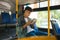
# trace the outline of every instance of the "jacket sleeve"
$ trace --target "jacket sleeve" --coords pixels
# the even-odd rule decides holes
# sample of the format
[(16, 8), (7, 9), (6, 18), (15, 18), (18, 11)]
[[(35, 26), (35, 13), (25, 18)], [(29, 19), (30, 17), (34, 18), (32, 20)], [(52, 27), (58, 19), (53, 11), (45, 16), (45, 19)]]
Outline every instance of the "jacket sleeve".
[(21, 21), (21, 17), (19, 17), (18, 20), (18, 25), (19, 27), (24, 25), (21, 24), (22, 19)]
[(26, 30), (23, 29), (22, 18), (23, 17), (19, 17), (18, 20), (18, 37), (20, 38), (25, 37), (26, 33)]

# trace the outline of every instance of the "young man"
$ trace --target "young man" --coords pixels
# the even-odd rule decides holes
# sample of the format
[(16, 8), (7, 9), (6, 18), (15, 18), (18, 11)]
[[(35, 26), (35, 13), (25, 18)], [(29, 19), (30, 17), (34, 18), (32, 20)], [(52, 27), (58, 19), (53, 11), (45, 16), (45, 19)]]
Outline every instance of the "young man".
[[(40, 35), (40, 33), (36, 31), (38, 30), (36, 26), (35, 28), (35, 24), (36, 20), (32, 20), (28, 17), (32, 11), (33, 10), (29, 7), (26, 7), (23, 15), (19, 17), (18, 21), (19, 25), (19, 28), (18, 37), (22, 38), (20, 37), (32, 36)], [(33, 14), (33, 16), (34, 16), (34, 15)], [(42, 33), (41, 32), (41, 34), (42, 34)]]

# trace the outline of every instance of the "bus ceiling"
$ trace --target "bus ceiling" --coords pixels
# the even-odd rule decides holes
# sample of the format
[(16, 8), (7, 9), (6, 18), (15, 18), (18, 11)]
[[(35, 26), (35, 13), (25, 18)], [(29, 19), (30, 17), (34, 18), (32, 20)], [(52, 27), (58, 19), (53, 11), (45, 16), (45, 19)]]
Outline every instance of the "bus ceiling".
[[(0, 0), (0, 10), (5, 10), (3, 11), (7, 10), (10, 11), (15, 12), (16, 8), (15, 10), (16, 6), (15, 8), (16, 4), (16, 0)], [(24, 0), (26, 1), (22, 0), (18, 0), (19, 5), (29, 4), (41, 2), (46, 1), (48, 0)]]
[(10, 11), (14, 12), (15, 10), (15, 3), (16, 5), (15, 0), (0, 0), (0, 11), (3, 11), (1, 10), (6, 11)]

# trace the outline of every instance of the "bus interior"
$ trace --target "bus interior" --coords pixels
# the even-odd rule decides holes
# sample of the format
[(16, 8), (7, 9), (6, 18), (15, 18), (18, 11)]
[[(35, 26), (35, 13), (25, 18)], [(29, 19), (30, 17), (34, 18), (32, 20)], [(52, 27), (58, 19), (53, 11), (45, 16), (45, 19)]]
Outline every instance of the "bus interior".
[[(16, 28), (17, 19), (16, 16), (16, 0), (0, 0), (0, 39), (3, 40), (9, 40), (14, 39), (14, 40), (16, 39), (14, 38), (18, 38), (16, 32), (17, 29)], [(33, 18), (37, 19), (36, 25), (39, 30), (40, 31), (49, 33), (48, 32), (48, 17), (49, 19), (48, 14), (48, 0), (24, 0), (26, 1), (22, 0), (18, 0), (18, 19), (19, 17), (19, 16), (23, 15), (23, 14), (25, 7), (29, 6), (30, 7), (34, 10), (32, 11), (29, 17), (32, 19), (35, 19)], [(34, 39), (38, 40), (36, 39), (41, 40), (39, 39), (44, 40), (59, 40), (60, 38), (60, 14), (59, 16), (60, 12), (60, 0), (50, 0), (50, 32), (51, 36), (50, 34), (51, 38), (47, 39), (49, 38), (44, 38), (46, 37), (44, 34), (44, 37), (40, 36), (40, 37), (26, 38), (19, 39), (20, 40), (36, 40)], [(48, 37), (48, 34), (47, 35)], [(17, 39), (17, 40), (18, 40), (18, 39)]]
[[(25, 7), (29, 6), (29, 8), (30, 6), (33, 10), (30, 15), (29, 17), (32, 19), (35, 19), (33, 18), (37, 19), (37, 20), (36, 24), (38, 29), (43, 32), (47, 32), (48, 33), (48, 0), (27, 0), (25, 1), (19, 0), (18, 5), (18, 17), (22, 15), (23, 15), (23, 14)], [(50, 0), (50, 35), (51, 33), (50, 37), (51, 35), (56, 37), (57, 39), (58, 40), (60, 39), (60, 15), (59, 17), (60, 11), (60, 7), (59, 9), (60, 5), (59, 3), (60, 1), (58, 0)], [(28, 40), (30, 38), (25, 39)], [(54, 40), (53, 37), (52, 40)], [(46, 35), (48, 36), (48, 34)], [(22, 38), (22, 40), (23, 40), (23, 39)]]

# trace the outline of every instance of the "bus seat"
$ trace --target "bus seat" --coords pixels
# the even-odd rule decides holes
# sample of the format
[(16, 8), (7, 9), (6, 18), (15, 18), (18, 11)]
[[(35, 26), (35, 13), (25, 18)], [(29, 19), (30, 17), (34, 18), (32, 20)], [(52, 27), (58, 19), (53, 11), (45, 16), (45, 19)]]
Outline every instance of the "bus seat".
[(52, 27), (55, 33), (55, 35), (60, 35), (60, 31), (58, 23), (55, 21), (51, 21)]
[(9, 33), (9, 37), (15, 37), (16, 35), (16, 28), (8, 28), (8, 33), (9, 31), (8, 35)]
[(4, 13), (1, 14), (2, 18), (2, 24), (7, 24), (11, 22), (9, 13), (2, 12)]
[(17, 14), (13, 13), (11, 15), (11, 22), (12, 24), (16, 23), (16, 15)]
[(56, 21), (55, 26), (56, 30), (57, 29), (56, 31), (59, 35), (60, 33), (60, 31), (58, 23)]

